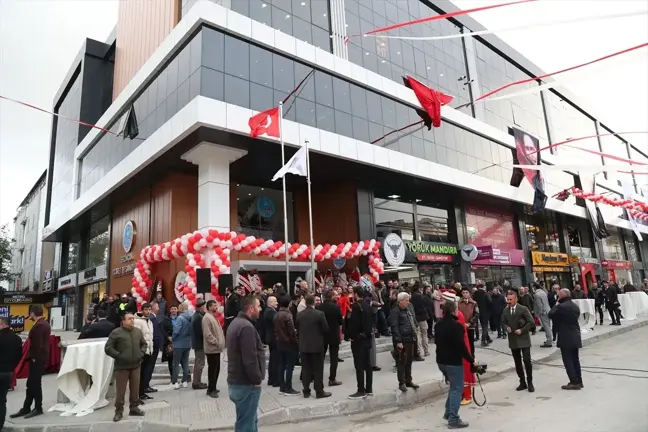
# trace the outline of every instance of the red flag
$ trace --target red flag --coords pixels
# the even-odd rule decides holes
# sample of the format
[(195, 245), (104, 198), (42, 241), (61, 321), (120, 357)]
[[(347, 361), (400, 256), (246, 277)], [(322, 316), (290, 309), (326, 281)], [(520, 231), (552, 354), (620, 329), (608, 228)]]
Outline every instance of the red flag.
[(450, 96), (426, 86), (412, 77), (408, 76), (404, 78), (405, 86), (413, 90), (422, 107), (429, 116), (434, 127), (440, 127), (441, 123), (441, 106), (449, 104), (453, 100), (453, 96)]
[(272, 137), (280, 138), (279, 115), (279, 107), (275, 107), (257, 114), (251, 117), (248, 122), (250, 129), (250, 137), (256, 137), (265, 134)]

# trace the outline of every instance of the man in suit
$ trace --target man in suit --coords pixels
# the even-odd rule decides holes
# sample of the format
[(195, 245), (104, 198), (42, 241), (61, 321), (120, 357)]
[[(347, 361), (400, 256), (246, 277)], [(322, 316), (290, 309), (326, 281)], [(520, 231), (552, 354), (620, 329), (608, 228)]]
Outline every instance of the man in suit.
[(302, 372), (303, 394), (305, 398), (309, 398), (311, 394), (310, 385), (313, 379), (316, 396), (318, 398), (323, 398), (330, 397), (332, 393), (324, 391), (323, 377), (324, 357), (324, 338), (328, 331), (328, 325), (324, 313), (313, 308), (315, 301), (313, 296), (309, 294), (305, 299), (305, 309), (298, 313), (297, 318), (297, 328), (299, 343), (299, 347), (302, 363)]
[(551, 321), (548, 314), (551, 309), (549, 305), (547, 290), (543, 286), (537, 285), (534, 299), (536, 312), (540, 320), (541, 324), (546, 336), (546, 339), (541, 348), (552, 348), (552, 338)]
[[(13, 418), (23, 417), (27, 419), (43, 414), (42, 403), (42, 376), (45, 371), (49, 357), (49, 349), (51, 330), (50, 324), (44, 319), (42, 306), (38, 305), (34, 305), (30, 307), (29, 318), (33, 320), (34, 324), (28, 335), (29, 344), (29, 374), (26, 385), (26, 393), (23, 407), (16, 413), (9, 416)], [(30, 409), (33, 401), (34, 409)]]
[[(351, 347), (356, 375), (357, 385), (357, 392), (349, 396), (350, 399), (360, 399), (373, 394), (373, 370), (371, 366), (371, 360), (372, 336), (374, 317), (371, 305), (364, 301), (364, 289), (357, 285), (353, 290), (354, 299), (351, 305), (351, 313), (347, 323), (347, 335), (351, 341)], [(414, 313), (412, 306), (412, 316)]]
[(278, 364), (278, 356), (277, 343), (274, 325), (274, 321), (277, 314), (277, 308), (278, 302), (276, 296), (269, 296), (267, 299), (267, 304), (264, 312), (263, 313), (261, 325), (263, 329), (263, 342), (268, 346), (269, 350), (268, 377), (268, 386), (279, 387), (279, 379), (277, 375), (279, 371)]
[(609, 287), (606, 283), (604, 286), (605, 296), (605, 303), (612, 321), (611, 325), (621, 325), (620, 321), (621, 317), (620, 305), (618, 299), (618, 289), (615, 284), (610, 284)]
[(502, 322), (508, 334), (508, 342), (514, 359), (516, 371), (520, 381), (520, 385), (515, 390), (520, 391), (527, 389), (530, 393), (535, 391), (532, 374), (530, 331), (535, 328), (535, 322), (528, 308), (518, 303), (518, 296), (516, 290), (510, 290), (507, 295), (508, 301), (508, 306), (505, 310), (502, 317)]
[(107, 320), (107, 314), (105, 310), (99, 309), (97, 312), (97, 320), (92, 323), (79, 335), (79, 339), (107, 338), (115, 327), (111, 321)]
[(326, 318), (328, 329), (324, 339), (324, 356), (328, 350), (330, 354), (330, 371), (328, 385), (331, 387), (343, 384), (336, 380), (337, 369), (338, 365), (338, 357), (340, 342), (340, 330), (342, 323), (342, 314), (339, 306), (333, 298), (335, 293), (331, 289), (324, 291), (324, 302), (316, 307), (323, 312)]
[(582, 346), (581, 333), (578, 321), (580, 314), (580, 308), (572, 301), (569, 289), (562, 289), (559, 293), (559, 300), (549, 313), (549, 315), (557, 329), (558, 335), (558, 340), (557, 345), (560, 349), (563, 362), (569, 379), (569, 383), (560, 387), (564, 390), (579, 390), (583, 388), (581, 369), (579, 358), (579, 350)]

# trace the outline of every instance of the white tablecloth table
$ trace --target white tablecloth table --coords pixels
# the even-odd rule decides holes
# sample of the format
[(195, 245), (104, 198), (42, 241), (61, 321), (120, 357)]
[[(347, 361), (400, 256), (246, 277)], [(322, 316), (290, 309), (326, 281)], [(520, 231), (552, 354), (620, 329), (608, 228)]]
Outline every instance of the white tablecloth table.
[(625, 320), (637, 320), (637, 315), (648, 314), (648, 295), (643, 292), (631, 292), (618, 295), (621, 311)]
[(579, 324), (583, 333), (587, 332), (594, 327), (596, 320), (596, 316), (595, 303), (594, 299), (575, 299), (571, 300), (580, 308), (580, 313)]
[(95, 410), (107, 406), (108, 402), (106, 396), (112, 376), (114, 360), (104, 353), (106, 338), (68, 346), (57, 378), (58, 389), (69, 399), (69, 403), (55, 405), (49, 411), (62, 411), (62, 416), (81, 416), (91, 413)]

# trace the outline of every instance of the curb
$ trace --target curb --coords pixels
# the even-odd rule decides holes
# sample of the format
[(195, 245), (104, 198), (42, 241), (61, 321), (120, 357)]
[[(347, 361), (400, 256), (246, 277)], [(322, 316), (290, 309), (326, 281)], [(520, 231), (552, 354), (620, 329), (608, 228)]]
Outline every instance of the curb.
[[(445, 393), (446, 387), (442, 380), (432, 380), (419, 383), (420, 387), (417, 391), (410, 391), (402, 393), (396, 389), (391, 392), (376, 394), (372, 397), (359, 400), (345, 400), (312, 406), (306, 405), (285, 407), (265, 413), (259, 416), (259, 426), (267, 426), (288, 423), (296, 423), (307, 420), (314, 420), (337, 415), (351, 415), (373, 410), (415, 404)], [(193, 426), (162, 423), (143, 420), (136, 421), (126, 420), (118, 423), (108, 422), (96, 422), (91, 424), (25, 425), (19, 425), (5, 424), (5, 431), (10, 432), (113, 432), (118, 427), (119, 432), (170, 432), (219, 431), (232, 430), (232, 420), (228, 420), (228, 425), (199, 425)], [(614, 329), (604, 334), (584, 339), (582, 343), (584, 347), (648, 325), (648, 319), (640, 322), (634, 322)], [(498, 366), (493, 366), (480, 380), (485, 383), (494, 378), (507, 373), (516, 369), (509, 363), (505, 363)], [(559, 356), (561, 352), (556, 347), (533, 361), (544, 362)], [(383, 350), (378, 346), (378, 352), (387, 351), (388, 346)]]

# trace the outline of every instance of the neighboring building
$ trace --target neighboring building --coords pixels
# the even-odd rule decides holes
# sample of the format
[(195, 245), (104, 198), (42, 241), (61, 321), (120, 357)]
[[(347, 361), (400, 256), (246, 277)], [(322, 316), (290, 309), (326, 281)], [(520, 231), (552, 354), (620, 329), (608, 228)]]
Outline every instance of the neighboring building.
[(44, 280), (43, 263), (48, 263), (51, 270), (54, 245), (50, 243), (43, 244), (42, 235), (44, 223), (46, 196), (46, 177), (47, 171), (45, 171), (38, 180), (21, 203), (14, 219), (14, 243), (12, 253), (11, 270), (16, 276), (15, 280), (10, 284), (9, 289), (13, 291), (33, 291), (38, 292), (42, 291), (42, 284)]
[[(529, 215), (533, 193), (527, 182), (511, 187), (514, 141), (508, 130), (514, 126), (538, 138), (541, 145), (611, 130), (567, 93), (550, 90), (461, 109), (443, 107), (441, 128), (393, 135), (388, 139), (369, 144), (386, 133), (418, 120), (416, 98), (401, 82), (406, 73), (455, 97), (454, 107), (473, 100), (488, 91), (513, 80), (542, 75), (542, 71), (495, 36), (436, 41), (410, 41), (380, 38), (344, 38), (384, 26), (457, 9), (447, 1), (272, 0), (201, 1), (159, 0), (149, 2), (120, 2), (117, 29), (106, 43), (87, 39), (54, 101), (54, 111), (109, 130), (86, 127), (55, 117), (52, 132), (45, 221), (45, 241), (63, 244), (56, 256), (60, 305), (67, 305), (68, 326), (78, 326), (94, 295), (128, 292), (135, 258), (145, 245), (168, 241), (194, 229), (209, 227), (283, 241), (284, 225), (281, 184), (269, 181), (282, 164), (278, 140), (249, 138), (248, 120), (252, 114), (275, 106), (315, 67), (315, 74), (285, 108), (284, 137), (289, 156), (308, 138), (311, 148), (314, 242), (333, 243), (400, 235), (409, 251), (402, 266), (388, 269), (392, 278), (420, 277), (435, 282), (480, 278), (492, 283), (506, 279), (517, 285), (534, 280), (558, 280), (566, 286), (599, 278), (641, 279), (648, 257), (648, 241), (638, 243), (620, 210), (602, 206), (612, 235), (604, 242), (594, 240), (582, 201), (549, 199), (543, 215)], [(287, 220), (290, 242), (309, 243), (307, 195), (304, 178), (288, 178)], [(443, 35), (484, 29), (474, 19), (465, 16), (399, 29), (401, 36)], [(266, 285), (283, 279), (283, 263), (232, 252), (232, 272), (243, 266), (259, 270)], [(647, 155), (622, 139), (582, 140), (582, 146), (648, 163)], [(167, 299), (173, 299), (173, 282), (184, 265), (183, 259), (154, 266), (152, 275), (162, 282)], [(559, 171), (547, 174), (548, 196), (581, 183), (576, 173)], [(569, 163), (574, 157), (600, 164), (602, 159), (566, 149), (542, 153), (542, 164)], [(492, 257), (469, 262), (460, 258), (460, 246), (467, 243), (493, 247)], [(598, 186), (619, 197), (622, 192), (617, 180), (634, 180), (633, 175), (597, 177)], [(134, 139), (117, 136), (134, 112), (139, 132)], [(290, 262), (293, 275), (303, 275), (309, 263)], [(124, 241), (125, 225), (135, 228), (133, 241)]]

